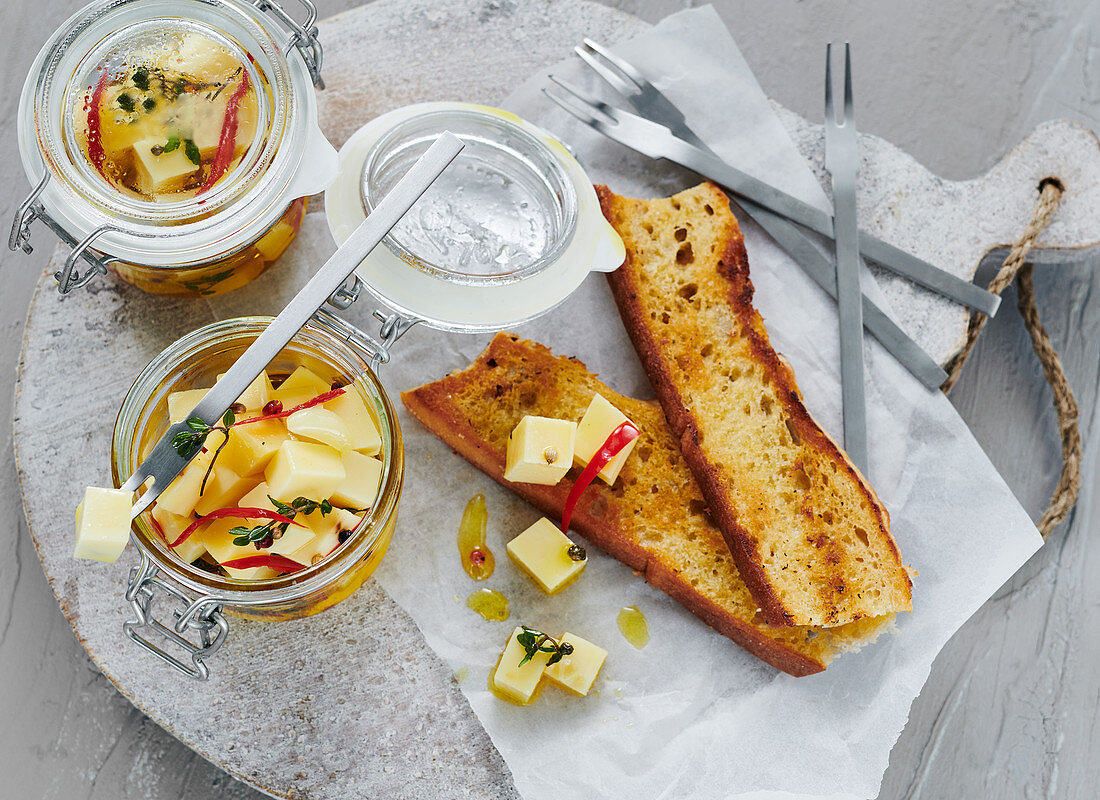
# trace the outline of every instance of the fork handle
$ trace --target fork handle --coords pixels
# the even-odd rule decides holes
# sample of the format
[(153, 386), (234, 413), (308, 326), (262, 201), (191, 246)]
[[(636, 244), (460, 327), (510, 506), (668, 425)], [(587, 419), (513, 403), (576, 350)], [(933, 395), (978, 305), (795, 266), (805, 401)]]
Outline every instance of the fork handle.
[(842, 405), (845, 450), (852, 461), (864, 475), (868, 475), (868, 456), (866, 422), (865, 371), (863, 345), (862, 294), (860, 283), (860, 267), (854, 179), (855, 174), (853, 169), (850, 175), (833, 176), (836, 239), (835, 244), (837, 296), (840, 342)]
[[(833, 216), (811, 205), (729, 165), (716, 156), (669, 134), (669, 139), (677, 145), (660, 154), (718, 183), (732, 192), (831, 239), (835, 238)], [(990, 316), (995, 314), (1000, 302), (999, 297), (973, 284), (934, 266), (894, 246), (861, 231), (858, 237), (860, 253), (882, 266), (920, 285)]]
[[(834, 264), (822, 254), (798, 227), (785, 218), (744, 199), (734, 199), (736, 203), (770, 235), (831, 298), (836, 299), (837, 285)], [(862, 300), (864, 324), (867, 330), (924, 385), (932, 390), (940, 387), (947, 378), (946, 372), (873, 301), (864, 294)]]

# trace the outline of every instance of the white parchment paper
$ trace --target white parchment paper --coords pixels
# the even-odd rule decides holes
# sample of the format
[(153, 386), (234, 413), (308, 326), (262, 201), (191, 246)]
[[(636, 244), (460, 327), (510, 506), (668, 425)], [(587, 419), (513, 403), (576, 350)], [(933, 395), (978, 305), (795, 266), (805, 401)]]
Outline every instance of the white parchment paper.
[[(510, 767), (525, 798), (875, 797), (895, 742), (938, 651), (952, 634), (1041, 544), (1038, 533), (944, 396), (925, 390), (870, 338), (868, 350), (868, 414), (872, 482), (891, 512), (892, 528), (905, 562), (916, 569), (912, 613), (897, 620), (897, 631), (858, 653), (840, 657), (824, 674), (798, 679), (775, 672), (721, 637), (619, 563), (592, 549), (583, 579), (559, 596), (546, 598), (508, 562), (504, 543), (538, 518), (536, 511), (473, 469), (402, 411), (408, 472), (397, 537), (377, 576), (388, 593), (413, 616), (432, 648), (453, 667), (472, 706)], [(690, 124), (714, 149), (737, 166), (820, 206), (826, 195), (794, 148), (717, 14), (706, 8), (677, 14), (616, 51), (648, 71), (686, 113)], [(829, 433), (840, 440), (839, 354), (835, 306), (757, 227), (742, 219), (757, 299), (775, 347), (792, 362), (811, 412)], [(504, 704), (486, 691), (486, 677), (514, 625), (524, 623), (555, 633), (568, 629), (604, 646), (610, 653), (592, 696), (581, 700), (550, 688), (528, 709)], [(623, 328), (602, 276), (593, 275), (564, 305), (516, 332), (583, 360), (617, 391), (644, 397), (653, 395)], [(511, 97), (506, 106), (560, 136), (574, 147), (593, 178), (621, 193), (654, 198), (695, 184), (695, 175), (633, 154), (582, 127), (543, 98), (538, 77)], [(508, 622), (487, 622), (465, 607), (465, 597), (479, 587), (461, 570), (454, 538), (464, 505), (476, 491), (487, 494), (490, 545), (497, 557), (497, 571), (484, 585), (502, 591), (512, 603)], [(381, 376), (392, 393), (413, 387), (468, 364), (490, 337), (451, 335), (417, 327), (401, 341)], [(619, 607), (635, 605), (648, 616), (652, 641), (639, 651), (624, 641), (614, 622)], [(574, 60), (555, 67), (554, 73), (594, 89), (599, 85)], [(348, 315), (365, 329), (375, 327), (363, 302)]]

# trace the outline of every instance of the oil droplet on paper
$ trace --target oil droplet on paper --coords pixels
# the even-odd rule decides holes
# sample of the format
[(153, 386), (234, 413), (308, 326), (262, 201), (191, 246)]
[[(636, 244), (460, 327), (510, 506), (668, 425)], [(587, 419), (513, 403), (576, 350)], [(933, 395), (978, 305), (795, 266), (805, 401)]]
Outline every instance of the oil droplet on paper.
[(468, 666), (462, 666), (455, 672), (454, 676), (457, 683), (461, 684), (467, 679), (469, 672)]
[(488, 588), (483, 588), (471, 593), (466, 600), (466, 605), (485, 619), (489, 621), (503, 621), (509, 618), (509, 605), (506, 596), (499, 592)]
[(464, 511), (457, 535), (457, 544), (463, 568), (470, 577), (478, 581), (487, 579), (492, 575), (495, 567), (495, 559), (485, 542), (487, 522), (487, 512), (484, 495), (479, 493), (470, 499)]
[(617, 624), (624, 638), (633, 646), (638, 649), (644, 648), (649, 642), (648, 624), (645, 615), (636, 607), (624, 607), (619, 610), (617, 618)]

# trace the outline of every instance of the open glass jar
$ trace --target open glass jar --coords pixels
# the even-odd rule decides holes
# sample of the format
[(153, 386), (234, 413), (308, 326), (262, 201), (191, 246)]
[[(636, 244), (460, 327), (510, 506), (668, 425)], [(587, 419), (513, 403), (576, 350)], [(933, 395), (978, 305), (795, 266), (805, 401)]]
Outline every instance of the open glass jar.
[(316, 40), (315, 9), (310, 0), (295, 0), (307, 10), (307, 19), (300, 25), (276, 2), (250, 3), (243, 0), (98, 0), (68, 19), (41, 51), (30, 69), (20, 100), (18, 126), (20, 155), (34, 190), (17, 212), (8, 246), (29, 251), (30, 223), (39, 218), (73, 248), (57, 277), (63, 294), (108, 270), (148, 292), (195, 296), (216, 294), (239, 287), (262, 272), (282, 254), (300, 228), (307, 197), (324, 189), (337, 172), (337, 155), (318, 127), (314, 83), (320, 84), (321, 49)]
[[(136, 617), (124, 627), (131, 638), (184, 672), (203, 679), (208, 674), (205, 660), (224, 640), (229, 628), (222, 612), (253, 619), (280, 620), (313, 615), (348, 597), (372, 574), (386, 552), (393, 534), (404, 475), (404, 452), (395, 410), (370, 366), (371, 355), (355, 343), (355, 331), (331, 315), (320, 312), (268, 366), (272, 374), (289, 373), (300, 365), (344, 383), (347, 391), (357, 392), (374, 418), (382, 441), (379, 457), (383, 464), (377, 499), (350, 536), (328, 556), (295, 573), (271, 579), (242, 580), (215, 574), (180, 558), (157, 531), (148, 510), (133, 521), (132, 537), (140, 554), (140, 564), (131, 571), (127, 597)], [(235, 361), (270, 322), (270, 317), (240, 317), (213, 323), (186, 335), (160, 353), (138, 376), (123, 402), (114, 427), (111, 462), (114, 484), (120, 487), (168, 426), (167, 397), (172, 392), (210, 384)], [(180, 604), (172, 628), (155, 619), (153, 608), (157, 600), (169, 600)], [(180, 650), (191, 657), (187, 660), (180, 659)]]
[(566, 299), (592, 271), (609, 272), (621, 265), (626, 254), (622, 242), (604, 218), (590, 179), (564, 145), (545, 131), (507, 111), (469, 103), (437, 102), (405, 106), (374, 119), (349, 138), (340, 152), (340, 173), (325, 195), (325, 211), (334, 240), (341, 244), (441, 131), (450, 131), (466, 145), (447, 171), (357, 269), (358, 285), (406, 320), (449, 331), (466, 332), (497, 330), (535, 318)]

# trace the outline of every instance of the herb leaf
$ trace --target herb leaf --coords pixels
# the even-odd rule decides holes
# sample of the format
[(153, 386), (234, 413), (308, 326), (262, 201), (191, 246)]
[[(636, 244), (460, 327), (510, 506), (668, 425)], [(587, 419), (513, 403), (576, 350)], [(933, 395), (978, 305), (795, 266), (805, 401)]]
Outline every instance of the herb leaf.
[(179, 148), (181, 142), (178, 136), (170, 136), (163, 148), (164, 152), (171, 152)]
[(190, 139), (186, 139), (184, 142), (184, 152), (189, 161), (196, 166), (199, 166), (201, 162), (201, 156), (198, 146)]
[(135, 101), (129, 94), (123, 93), (118, 96), (117, 101), (119, 105), (124, 111), (132, 113), (135, 109)]
[(143, 108), (147, 111), (153, 110), (156, 106), (156, 102), (153, 98), (149, 97), (144, 100), (142, 104)]
[(573, 646), (567, 642), (560, 642), (542, 632), (523, 625), (521, 633), (517, 635), (516, 640), (524, 649), (525, 655), (518, 665), (523, 666), (539, 652), (552, 653), (547, 662), (547, 666), (559, 662), (563, 656), (573, 653)]
[(227, 428), (231, 426), (235, 423), (235, 415), (232, 409), (227, 409), (222, 419), (222, 424)]
[(271, 503), (275, 506), (277, 511), (281, 514), (288, 517), (293, 518), (296, 512), (296, 509), (284, 503), (269, 495), (268, 498)]
[(140, 67), (133, 73), (132, 80), (135, 86), (143, 91), (148, 91), (149, 87), (149, 75), (148, 70), (144, 67)]

